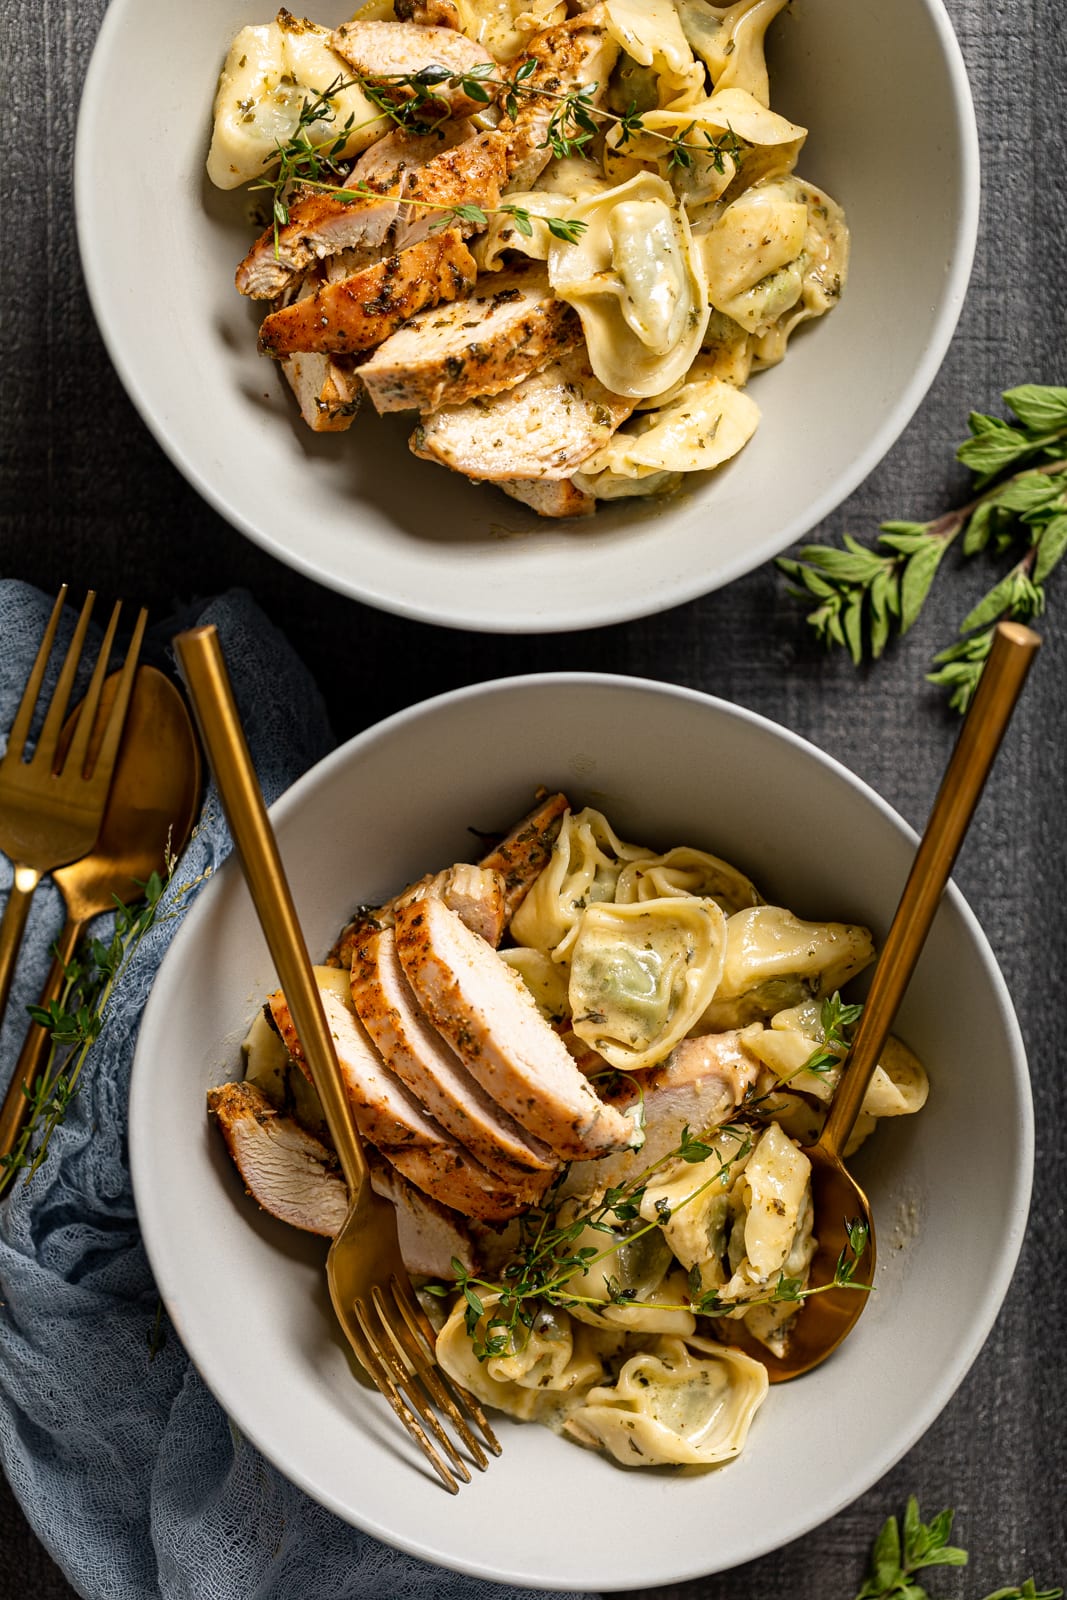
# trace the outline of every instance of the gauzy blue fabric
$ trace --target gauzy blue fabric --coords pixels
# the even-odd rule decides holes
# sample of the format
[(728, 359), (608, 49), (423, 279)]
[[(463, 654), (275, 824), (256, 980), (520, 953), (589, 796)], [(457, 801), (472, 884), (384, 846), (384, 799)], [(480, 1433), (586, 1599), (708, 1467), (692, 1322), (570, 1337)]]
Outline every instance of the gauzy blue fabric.
[[(96, 1600), (436, 1600), (518, 1600), (520, 1592), (430, 1567), (353, 1529), (307, 1498), (262, 1458), (229, 1422), (187, 1358), (164, 1315), (162, 1348), (151, 1354), (158, 1297), (140, 1237), (130, 1186), (127, 1146), (128, 1085), (139, 1020), (155, 975), (181, 915), (158, 923), (143, 942), (114, 998), (104, 1031), (90, 1052), (83, 1081), (40, 1171), (27, 1186), (19, 1180), (0, 1202), (0, 1461), (34, 1530), (80, 1595)], [(218, 625), (256, 768), (270, 802), (331, 746), (326, 715), (315, 685), (283, 639), (245, 594), (231, 593), (159, 630), (157, 643), (196, 620)], [(20, 1049), (26, 1015), (42, 984), (63, 913), (58, 893), (47, 880), (36, 895), (0, 1042), (0, 1092), (5, 1087)], [(9, 728), (51, 607), (50, 599), (23, 584), (0, 580), (0, 730)], [(197, 831), (179, 866), (175, 882), (188, 881), (223, 862), (231, 843), (211, 788)], [(0, 903), (11, 886), (11, 866), (0, 855)]]

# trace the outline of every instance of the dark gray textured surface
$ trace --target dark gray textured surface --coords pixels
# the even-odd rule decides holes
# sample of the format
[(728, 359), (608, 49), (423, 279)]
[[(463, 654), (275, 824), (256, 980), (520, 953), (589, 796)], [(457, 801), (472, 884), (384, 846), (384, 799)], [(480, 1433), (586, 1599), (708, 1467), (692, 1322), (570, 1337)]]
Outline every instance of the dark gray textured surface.
[[(313, 587), (240, 538), (196, 499), (141, 426), (108, 363), (89, 312), (76, 257), (70, 179), (74, 110), (104, 0), (7, 0), (0, 29), (6, 83), (0, 204), (4, 244), (0, 569), (53, 590), (61, 579), (139, 598), (161, 616), (179, 600), (245, 584), (303, 653), (327, 695), (339, 739), (422, 695), (481, 678), (548, 667), (586, 667), (664, 677), (726, 696), (789, 725), (848, 764), (921, 827), (957, 726), (921, 677), (929, 658), (988, 580), (985, 572), (946, 573), (927, 615), (885, 663), (865, 674), (815, 653), (779, 578), (767, 567), (719, 593), (668, 614), (614, 629), (557, 638), (495, 639), (436, 630), (386, 617)], [(956, 873), (990, 938), (1016, 1002), (1030, 1051), (1037, 1117), (1037, 1171), (1031, 1225), (1011, 1293), (986, 1347), (962, 1388), (926, 1437), (882, 1482), (821, 1530), (749, 1568), (654, 1592), (663, 1600), (851, 1600), (876, 1527), (914, 1491), (928, 1512), (954, 1504), (959, 1538), (972, 1552), (971, 1572), (932, 1574), (931, 1588), (941, 1596), (977, 1596), (1030, 1575), (1066, 1583), (1067, 1391), (1063, 1371), (1067, 1076), (1063, 951), (1067, 943), (1064, 712), (1067, 671), (1067, 587), (1055, 579), (1045, 647)], [(902, 442), (820, 534), (870, 530), (880, 517), (930, 514), (956, 501), (963, 479), (950, 454), (971, 405), (990, 409), (997, 391), (1015, 382), (1067, 380), (1062, 284), (1067, 222), (1062, 174), (1067, 156), (1062, 65), (1067, 56), (1067, 12), (1059, 0), (947, 0), (963, 46), (977, 103), (986, 175), (983, 224), (972, 288), (958, 333), (932, 392)], [(72, 1594), (34, 1538), (0, 1478), (0, 1600)], [(350, 690), (356, 657), (395, 663)], [(886, 129), (909, 160), (907, 128)]]

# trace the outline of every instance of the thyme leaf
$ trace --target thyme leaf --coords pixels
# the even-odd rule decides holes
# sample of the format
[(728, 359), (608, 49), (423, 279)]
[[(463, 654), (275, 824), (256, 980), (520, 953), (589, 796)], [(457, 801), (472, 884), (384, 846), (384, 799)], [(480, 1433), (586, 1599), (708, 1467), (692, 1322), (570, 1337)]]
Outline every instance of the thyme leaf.
[(962, 556), (1015, 554), (1014, 563), (960, 623), (957, 639), (934, 656), (928, 680), (948, 691), (950, 706), (963, 713), (973, 697), (999, 620), (1031, 621), (1045, 612), (1045, 583), (1067, 551), (1067, 387), (1030, 385), (1005, 391), (1003, 398), (1015, 420), (973, 412), (969, 419), (970, 436), (957, 448), (957, 458), (975, 474), (975, 494), (967, 503), (928, 522), (891, 521), (883, 523), (872, 547), (846, 534), (840, 546), (813, 544), (802, 547), (798, 559), (780, 558), (777, 566), (793, 582), (789, 593), (806, 603), (815, 602), (805, 619), (823, 644), (847, 648), (855, 665), (882, 657), (892, 634), (905, 635), (922, 611), (946, 554), (954, 544)]

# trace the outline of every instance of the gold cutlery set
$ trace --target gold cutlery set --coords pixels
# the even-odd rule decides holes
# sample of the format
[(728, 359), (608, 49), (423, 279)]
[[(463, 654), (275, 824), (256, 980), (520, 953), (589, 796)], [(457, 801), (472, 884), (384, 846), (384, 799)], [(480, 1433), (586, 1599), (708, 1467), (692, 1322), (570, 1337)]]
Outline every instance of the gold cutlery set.
[[(46, 873), (60, 887), (67, 914), (41, 1004), (57, 998), (88, 921), (110, 908), (139, 898), (147, 877), (182, 852), (193, 825), (202, 787), (199, 747), (183, 697), (162, 672), (137, 663), (147, 615), (140, 611), (121, 670), (107, 674), (121, 606), (113, 609), (84, 700), (69, 718), (67, 709), (86, 639), (94, 597), (87, 596), (63, 661), (31, 760), (23, 757), (66, 596), (65, 586), (56, 602), (19, 706), (0, 768), (0, 847), (14, 863), (14, 883), (0, 927), (0, 1019), (3, 1014), (33, 891)], [(354, 1355), (451, 1492), (470, 1480), (467, 1459), (483, 1470), (488, 1451), (501, 1449), (476, 1399), (446, 1378), (436, 1362), (433, 1333), (401, 1260), (394, 1208), (372, 1192), (369, 1171), (276, 841), (247, 747), (215, 628), (200, 626), (175, 638), (176, 653), (244, 874), (350, 1191), (349, 1211), (327, 1257), (327, 1278), (335, 1314)], [(986, 670), (952, 757), (881, 956), (830, 1118), (812, 1156), (825, 1235), (812, 1270), (813, 1281), (832, 1278), (844, 1218), (862, 1217), (871, 1227), (863, 1281), (873, 1278), (874, 1238), (868, 1201), (843, 1166), (841, 1155), (1040, 640), (1019, 624), (1000, 624)], [(819, 1365), (851, 1330), (868, 1296), (838, 1291), (809, 1302), (789, 1361), (758, 1352), (777, 1382)], [(0, 1111), (0, 1159), (10, 1154), (24, 1123), (48, 1039), (47, 1030), (33, 1022)], [(464, 1460), (439, 1418), (448, 1419), (467, 1452)]]

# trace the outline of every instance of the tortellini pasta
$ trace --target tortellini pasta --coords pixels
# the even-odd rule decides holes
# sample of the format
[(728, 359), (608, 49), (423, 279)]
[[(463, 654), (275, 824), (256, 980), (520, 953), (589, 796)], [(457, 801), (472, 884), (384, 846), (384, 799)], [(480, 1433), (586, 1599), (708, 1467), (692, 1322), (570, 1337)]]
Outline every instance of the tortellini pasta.
[(565, 816), (549, 862), (511, 920), (511, 934), (517, 943), (550, 953), (557, 961), (566, 960), (582, 913), (589, 904), (613, 900), (616, 882), (625, 862), (652, 855), (645, 847), (625, 843), (616, 835), (604, 815), (591, 807)]
[(725, 963), (720, 984), (701, 1022), (706, 1031), (742, 1026), (802, 1001), (831, 994), (868, 965), (875, 953), (869, 929), (849, 924), (804, 922), (784, 907), (760, 906), (742, 910), (727, 919)]
[(674, 895), (695, 895), (714, 900), (727, 916), (746, 907), (760, 904), (760, 896), (751, 881), (730, 864), (706, 852), (682, 846), (655, 857), (640, 858), (625, 864), (616, 881), (615, 902), (621, 904)]
[(705, 78), (703, 66), (695, 59), (673, 0), (605, 0), (608, 30), (629, 59), (642, 67), (651, 68), (660, 103), (673, 105), (701, 98), (704, 92)]
[(755, 1413), (765, 1398), (768, 1385), (766, 1368), (740, 1351), (704, 1340), (661, 1337), (648, 1349), (626, 1361), (614, 1386), (591, 1389), (583, 1403), (569, 1414), (564, 1429), (573, 1438), (605, 1450), (623, 1466), (688, 1465), (706, 1466), (728, 1461), (742, 1449)]
[(741, 0), (729, 6), (717, 6), (706, 0), (674, 0), (687, 40), (706, 65), (715, 89), (741, 88), (763, 105), (769, 105), (769, 86), (764, 49), (766, 32), (771, 22), (784, 8), (789, 0)]
[(641, 397), (659, 393), (684, 374), (697, 354), (709, 314), (704, 268), (694, 244), (688, 218), (667, 181), (648, 173), (641, 173), (611, 190), (576, 201), (569, 209), (569, 219), (584, 224), (584, 230), (574, 243), (552, 237), (548, 251), (548, 276), (555, 294), (575, 308), (581, 320), (593, 372), (606, 387), (620, 395)]
[(755, 432), (761, 413), (749, 395), (715, 377), (684, 383), (678, 393), (662, 408), (644, 411), (618, 431), (583, 464), (580, 481), (591, 485), (596, 494), (599, 474), (606, 473), (615, 478), (640, 479), (647, 476), (712, 469), (739, 452)]
[(624, 904), (595, 904), (584, 911), (572, 949), (569, 998), (573, 1030), (615, 1068), (638, 1071), (662, 1059), (701, 1017), (715, 991), (724, 966), (726, 918), (713, 900), (684, 895)]

